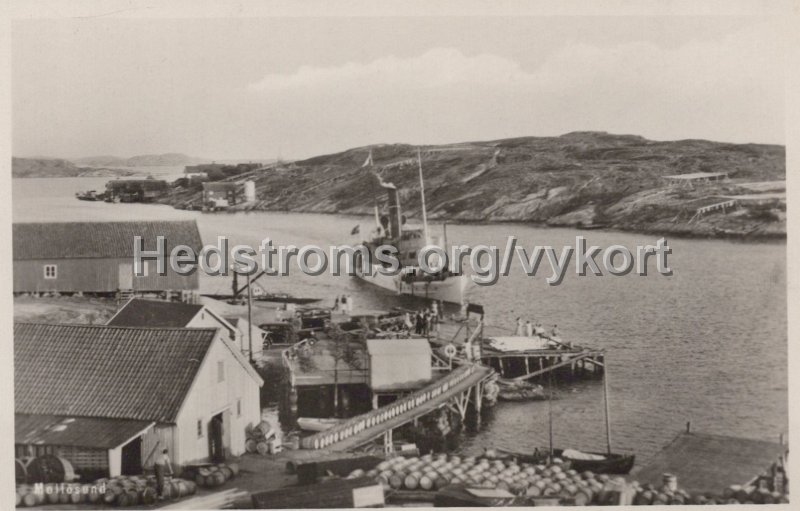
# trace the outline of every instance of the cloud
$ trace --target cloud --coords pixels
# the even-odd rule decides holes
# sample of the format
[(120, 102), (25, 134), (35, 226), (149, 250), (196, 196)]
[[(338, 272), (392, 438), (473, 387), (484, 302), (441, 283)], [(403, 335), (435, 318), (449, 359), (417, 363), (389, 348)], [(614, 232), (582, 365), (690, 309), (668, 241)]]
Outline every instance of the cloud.
[[(744, 142), (783, 141), (783, 53), (779, 37), (766, 25), (754, 26), (715, 40), (688, 40), (680, 46), (666, 47), (648, 41), (632, 41), (602, 47), (580, 42), (568, 42), (535, 65), (524, 66), (508, 56), (486, 53), (468, 55), (456, 48), (435, 48), (412, 57), (388, 56), (365, 62), (322, 67), (304, 66), (289, 74), (271, 74), (248, 86), (250, 93), (263, 97), (263, 105), (290, 124), (313, 118), (315, 131), (327, 135), (348, 130), (363, 137), (371, 133), (379, 141), (414, 140), (430, 142), (537, 134), (557, 134), (575, 130), (599, 130), (639, 134), (656, 139), (704, 138)], [(367, 116), (371, 127), (368, 133), (360, 125)]]
[(304, 89), (319, 89), (334, 90), (350, 87), (360, 88), (359, 84), (373, 88), (410, 89), (427, 89), (463, 85), (505, 85), (530, 81), (533, 76), (523, 71), (517, 62), (500, 56), (485, 53), (468, 57), (456, 48), (435, 48), (420, 55), (409, 58), (400, 58), (393, 56), (384, 57), (365, 63), (350, 62), (336, 67), (320, 67), (302, 66), (292, 74), (271, 74), (247, 87), (252, 91), (277, 92)]

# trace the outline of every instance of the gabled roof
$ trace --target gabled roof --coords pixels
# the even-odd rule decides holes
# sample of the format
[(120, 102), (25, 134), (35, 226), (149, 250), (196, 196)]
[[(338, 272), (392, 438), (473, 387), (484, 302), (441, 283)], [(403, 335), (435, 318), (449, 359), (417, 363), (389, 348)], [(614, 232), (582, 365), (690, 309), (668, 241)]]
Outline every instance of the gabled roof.
[(134, 419), (170, 423), (174, 421), (202, 363), (216, 336), (216, 329), (136, 328), (84, 325), (59, 325), (16, 323), (14, 333), (15, 413)]
[(161, 327), (184, 328), (203, 308), (203, 304), (193, 304), (178, 302), (172, 302), (132, 298), (108, 321), (107, 326), (154, 327)]
[(151, 221), (19, 223), (13, 223), (13, 260), (84, 258), (132, 258), (134, 251), (134, 238), (141, 235), (145, 251), (154, 251), (157, 247), (157, 236), (165, 236), (167, 256), (176, 245), (187, 245), (199, 253), (203, 245), (195, 220), (189, 221)]
[(155, 422), (126, 419), (116, 419), (69, 417), (45, 415), (37, 415), (15, 414), (15, 444), (22, 444), (70, 446), (111, 449), (122, 445), (149, 428)]

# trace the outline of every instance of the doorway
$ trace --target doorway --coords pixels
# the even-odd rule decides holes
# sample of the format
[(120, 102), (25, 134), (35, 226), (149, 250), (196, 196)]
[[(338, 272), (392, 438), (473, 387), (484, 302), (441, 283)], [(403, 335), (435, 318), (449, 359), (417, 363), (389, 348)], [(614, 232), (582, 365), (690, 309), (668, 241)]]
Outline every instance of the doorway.
[(131, 263), (120, 263), (118, 267), (118, 288), (124, 290), (129, 290), (133, 288), (133, 268)]
[(138, 436), (122, 448), (121, 455), (121, 475), (136, 475), (142, 473), (142, 437)]
[(212, 417), (208, 427), (209, 449), (209, 457), (212, 462), (217, 463), (223, 462), (225, 459), (225, 450), (223, 442), (223, 427), (224, 421), (222, 412)]

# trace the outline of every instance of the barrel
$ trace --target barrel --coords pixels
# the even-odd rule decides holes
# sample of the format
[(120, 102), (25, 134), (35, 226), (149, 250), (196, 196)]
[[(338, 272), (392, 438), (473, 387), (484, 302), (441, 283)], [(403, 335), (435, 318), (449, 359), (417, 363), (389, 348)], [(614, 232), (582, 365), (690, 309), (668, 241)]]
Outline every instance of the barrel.
[(262, 455), (262, 456), (267, 454), (269, 450), (268, 445), (266, 442), (258, 442), (256, 449), (257, 449), (258, 454)]
[(207, 477), (199, 472), (195, 475), (195, 483), (200, 486), (205, 486), (205, 478)]
[(405, 474), (399, 471), (392, 474), (389, 478), (389, 482), (390, 486), (394, 489), (401, 489), (403, 486)]
[(433, 478), (427, 475), (424, 475), (420, 478), (419, 483), (419, 487), (424, 490), (429, 490), (433, 489), (435, 484)]
[(191, 495), (195, 494), (197, 489), (197, 485), (195, 482), (191, 481), (186, 481), (187, 491), (188, 489), (188, 494)]
[(32, 507), (36, 505), (37, 505), (37, 503), (36, 496), (32, 493), (28, 493), (22, 498), (22, 502), (24, 506), (28, 507)]
[(80, 487), (73, 487), (71, 492), (67, 494), (69, 502), (73, 504), (80, 504), (83, 500), (83, 494)]
[(419, 471), (414, 471), (406, 476), (404, 479), (404, 487), (407, 489), (412, 490), (416, 489), (419, 485), (419, 480), (422, 475)]
[(144, 505), (149, 506), (153, 504), (157, 501), (157, 495), (156, 491), (152, 488), (148, 487), (141, 491), (139, 497), (140, 502)]
[(231, 468), (227, 466), (223, 466), (220, 470), (224, 475), (226, 481), (234, 477), (234, 474)]
[(253, 439), (247, 439), (245, 443), (246, 451), (250, 453), (255, 453), (257, 449), (257, 442)]
[(214, 484), (217, 486), (224, 484), (226, 480), (225, 474), (220, 471), (218, 471), (213, 474), (214, 482)]

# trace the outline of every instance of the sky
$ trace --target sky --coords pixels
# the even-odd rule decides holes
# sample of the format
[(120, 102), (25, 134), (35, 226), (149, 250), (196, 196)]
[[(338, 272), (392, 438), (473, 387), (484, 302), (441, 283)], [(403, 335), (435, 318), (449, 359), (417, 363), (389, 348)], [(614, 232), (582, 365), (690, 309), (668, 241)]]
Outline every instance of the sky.
[(657, 140), (698, 138), (722, 141), (784, 144), (785, 40), (775, 19), (751, 17), (630, 17), (539, 17), (276, 18), (256, 19), (106, 19), (15, 20), (12, 27), (12, 148), (14, 156), (74, 158), (101, 155), (129, 156), (173, 151), (213, 159), (301, 158), (379, 143), (431, 144), (525, 136), (555, 136), (572, 131), (594, 130), (638, 135)]

